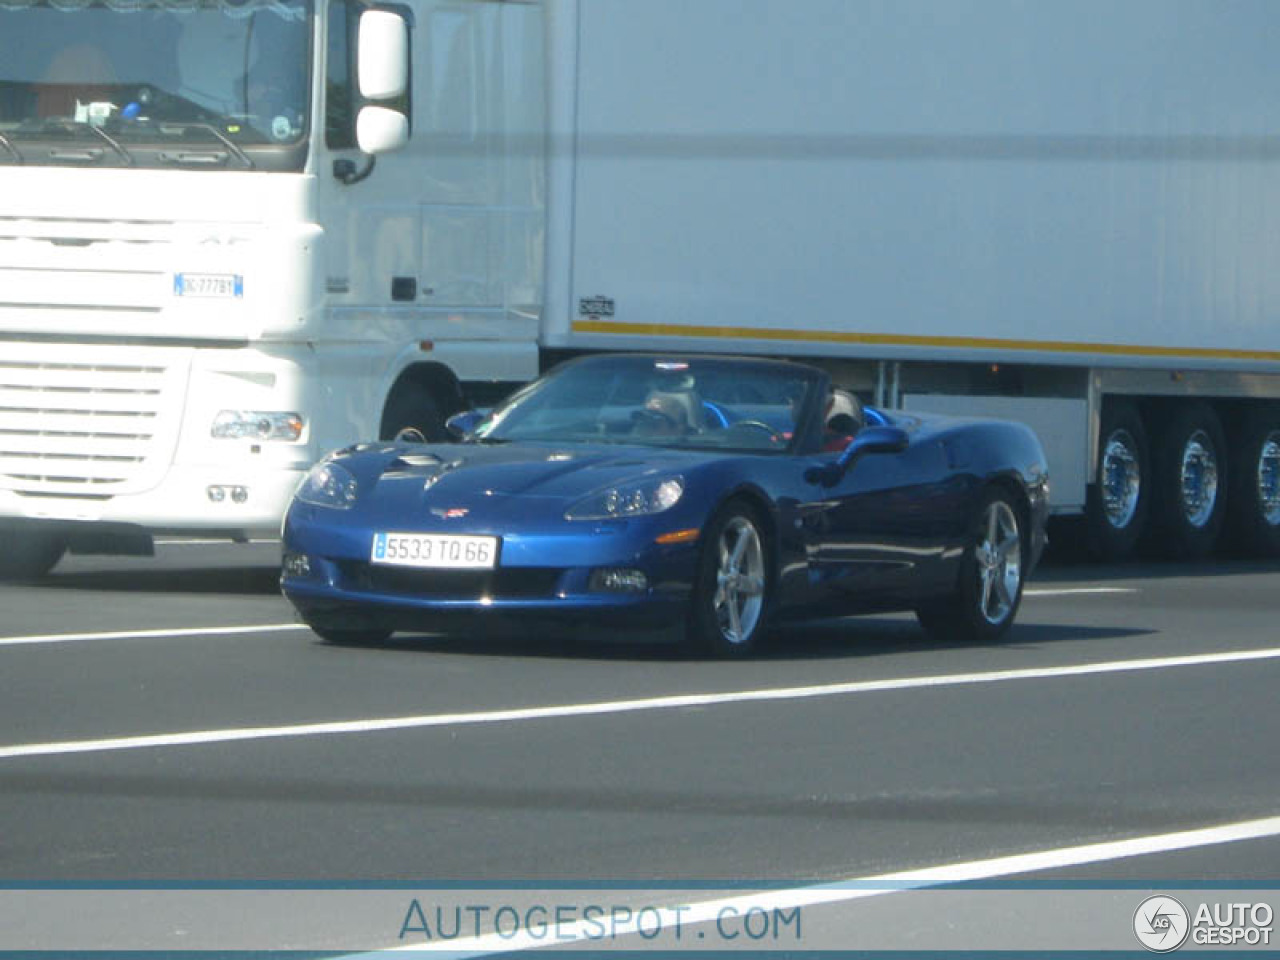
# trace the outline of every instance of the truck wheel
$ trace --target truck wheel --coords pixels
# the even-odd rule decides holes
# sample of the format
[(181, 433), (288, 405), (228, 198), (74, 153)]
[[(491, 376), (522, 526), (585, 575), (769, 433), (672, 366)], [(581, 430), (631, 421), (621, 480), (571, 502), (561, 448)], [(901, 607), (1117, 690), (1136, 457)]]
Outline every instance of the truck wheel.
[(1248, 554), (1273, 557), (1280, 556), (1280, 417), (1273, 411), (1257, 411), (1246, 417), (1240, 430), (1232, 439), (1229, 475), (1228, 526), (1233, 544)]
[(950, 596), (918, 608), (915, 615), (930, 637), (949, 642), (994, 642), (1006, 633), (1014, 621), (1022, 597), (1027, 543), (1023, 537), (1020, 513), (1010, 494), (998, 488), (992, 488), (984, 495), (972, 519), (955, 592)]
[(1142, 419), (1135, 405), (1127, 401), (1109, 401), (1103, 412), (1099, 443), (1097, 475), (1088, 490), (1086, 508), (1090, 552), (1098, 559), (1113, 561), (1124, 559), (1132, 553), (1146, 526), (1150, 496), (1149, 490), (1150, 468), (1147, 437)]
[(1155, 513), (1155, 535), (1166, 556), (1179, 559), (1200, 559), (1212, 552), (1224, 523), (1227, 489), (1226, 443), (1220, 422), (1212, 407), (1200, 401), (1179, 406), (1161, 431), (1154, 461), (1153, 506)]
[(15, 581), (38, 579), (49, 573), (65, 553), (68, 545), (66, 537), (51, 531), (21, 527), (13, 528), (0, 526), (0, 539), (6, 543), (0, 554), (0, 580)]
[(428, 442), (445, 442), (448, 438), (444, 417), (434, 396), (426, 386), (415, 381), (402, 381), (393, 389), (385, 407), (380, 428), (380, 440), (394, 440), (404, 430), (416, 430)]
[(755, 509), (745, 501), (733, 500), (724, 506), (709, 523), (702, 543), (692, 597), (687, 632), (688, 646), (692, 652), (720, 656), (745, 656), (752, 651), (764, 630), (768, 605), (768, 554), (762, 524)]

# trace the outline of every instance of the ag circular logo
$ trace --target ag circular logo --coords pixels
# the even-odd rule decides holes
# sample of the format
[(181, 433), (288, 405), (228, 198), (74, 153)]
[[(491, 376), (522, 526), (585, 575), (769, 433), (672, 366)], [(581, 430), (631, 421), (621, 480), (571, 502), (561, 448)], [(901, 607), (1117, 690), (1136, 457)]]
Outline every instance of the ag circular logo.
[(1133, 922), (1134, 932), (1141, 944), (1150, 951), (1164, 953), (1175, 950), (1185, 942), (1189, 933), (1190, 917), (1185, 907), (1177, 900), (1169, 896), (1157, 895), (1148, 898), (1140, 904), (1134, 915)]

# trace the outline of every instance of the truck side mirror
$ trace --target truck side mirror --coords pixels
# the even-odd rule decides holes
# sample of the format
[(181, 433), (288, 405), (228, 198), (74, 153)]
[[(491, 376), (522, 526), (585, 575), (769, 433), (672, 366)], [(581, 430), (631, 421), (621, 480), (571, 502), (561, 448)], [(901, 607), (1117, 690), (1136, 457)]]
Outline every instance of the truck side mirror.
[(410, 25), (408, 19), (396, 10), (382, 8), (363, 11), (359, 17), (356, 70), (358, 91), (364, 103), (358, 113), (356, 123), (356, 142), (363, 152), (372, 156), (402, 148), (408, 142), (410, 127), (409, 118), (404, 109), (410, 89)]

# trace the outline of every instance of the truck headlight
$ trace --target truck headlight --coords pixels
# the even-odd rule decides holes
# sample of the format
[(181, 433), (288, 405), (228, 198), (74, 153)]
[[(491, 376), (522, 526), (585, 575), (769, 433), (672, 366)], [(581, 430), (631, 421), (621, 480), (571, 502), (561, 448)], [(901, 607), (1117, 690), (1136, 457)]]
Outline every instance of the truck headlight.
[(682, 477), (657, 477), (615, 486), (592, 494), (570, 507), (565, 514), (567, 520), (594, 520), (631, 517), (656, 514), (667, 510), (678, 502), (685, 490)]
[(266, 441), (297, 441), (303, 433), (304, 421), (297, 412), (271, 412), (222, 410), (214, 419), (211, 430), (212, 437), (219, 439), (246, 439)]
[(311, 469), (295, 494), (297, 500), (314, 505), (338, 509), (349, 509), (356, 501), (359, 486), (354, 476), (344, 467), (332, 461), (321, 461)]

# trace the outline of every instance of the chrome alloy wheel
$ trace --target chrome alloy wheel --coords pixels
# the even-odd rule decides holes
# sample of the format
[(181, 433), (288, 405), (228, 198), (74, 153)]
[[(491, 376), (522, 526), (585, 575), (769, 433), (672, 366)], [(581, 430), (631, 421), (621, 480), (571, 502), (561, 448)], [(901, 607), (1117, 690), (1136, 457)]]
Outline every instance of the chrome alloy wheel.
[(979, 613), (989, 624), (1000, 625), (1011, 615), (1017, 602), (1022, 574), (1022, 548), (1017, 516), (1008, 503), (1000, 498), (988, 504), (982, 519), (980, 536), (975, 548), (975, 556), (979, 581)]
[(1271, 527), (1280, 525), (1280, 432), (1273, 432), (1266, 437), (1261, 447), (1257, 467), (1257, 487), (1262, 519)]
[(1142, 484), (1137, 441), (1128, 431), (1122, 429), (1114, 431), (1108, 438), (1101, 457), (1100, 475), (1103, 510), (1108, 523), (1116, 529), (1124, 529), (1132, 521), (1137, 510)]
[(1182, 509), (1187, 520), (1193, 527), (1202, 528), (1208, 523), (1213, 513), (1218, 498), (1218, 467), (1212, 442), (1205, 431), (1197, 430), (1188, 439), (1183, 449), (1181, 461), (1179, 492)]
[(765, 575), (764, 554), (759, 533), (748, 517), (735, 516), (724, 527), (719, 537), (715, 592), (712, 603), (715, 621), (725, 641), (738, 645), (751, 636), (762, 614), (765, 589)]

